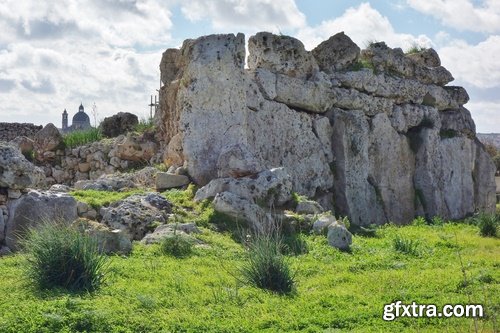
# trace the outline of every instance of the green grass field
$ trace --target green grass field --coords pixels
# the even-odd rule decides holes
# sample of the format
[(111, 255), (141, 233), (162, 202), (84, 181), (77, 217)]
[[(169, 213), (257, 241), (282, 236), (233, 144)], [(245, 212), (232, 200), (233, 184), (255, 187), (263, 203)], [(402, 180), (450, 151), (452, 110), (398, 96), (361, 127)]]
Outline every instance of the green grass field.
[[(500, 308), (500, 239), (481, 237), (477, 227), (472, 225), (448, 223), (440, 226), (423, 225), (402, 227), (387, 226), (377, 230), (377, 237), (369, 238), (354, 236), (351, 253), (345, 253), (329, 247), (324, 236), (306, 236), (309, 253), (290, 257), (291, 266), (295, 271), (296, 289), (291, 295), (279, 295), (241, 284), (238, 270), (245, 257), (245, 249), (228, 235), (217, 233), (205, 228), (199, 237), (207, 245), (195, 248), (193, 254), (186, 258), (176, 258), (160, 254), (159, 246), (135, 244), (133, 252), (129, 257), (112, 256), (110, 271), (103, 287), (94, 293), (72, 294), (62, 290), (37, 291), (24, 276), (25, 256), (18, 254), (0, 258), (0, 332), (276, 332), (474, 332), (474, 320), (462, 318), (400, 318), (388, 323), (382, 320), (383, 306), (396, 300), (441, 306), (448, 304), (482, 303), (486, 310), (486, 317), (476, 322), (480, 332), (493, 332)], [(418, 254), (406, 254), (396, 250), (393, 245), (397, 236), (418, 241)], [(461, 271), (465, 268), (466, 282)]]

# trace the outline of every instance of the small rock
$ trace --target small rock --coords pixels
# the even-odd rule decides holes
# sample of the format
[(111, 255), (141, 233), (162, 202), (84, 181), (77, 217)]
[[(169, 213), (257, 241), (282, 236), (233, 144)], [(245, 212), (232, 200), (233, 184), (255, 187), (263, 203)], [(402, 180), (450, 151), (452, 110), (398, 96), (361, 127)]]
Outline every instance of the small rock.
[(153, 233), (148, 234), (143, 238), (141, 242), (145, 244), (149, 244), (158, 243), (165, 237), (173, 235), (174, 233), (179, 234), (183, 234), (188, 235), (192, 233), (201, 233), (194, 223), (186, 223), (182, 224), (164, 224), (159, 226), (155, 229)]
[(156, 188), (158, 191), (162, 191), (167, 189), (185, 186), (185, 185), (189, 184), (190, 181), (188, 177), (183, 175), (179, 175), (171, 174), (163, 172), (158, 172), (156, 178)]
[(80, 202), (77, 202), (77, 211), (79, 216), (80, 216), (85, 213), (89, 210), (89, 205), (87, 203), (78, 201)]
[(348, 250), (352, 242), (352, 235), (347, 229), (344, 225), (335, 222), (328, 226), (328, 232), (327, 236), (329, 245), (333, 247), (337, 248), (341, 250)]
[(100, 223), (81, 218), (74, 222), (74, 225), (80, 228), (84, 232), (89, 235), (96, 238), (100, 249), (107, 254), (129, 254), (132, 249), (132, 244), (125, 232), (117, 229), (113, 230)]
[(296, 208), (296, 212), (299, 214), (318, 214), (324, 212), (324, 210), (322, 206), (318, 203), (314, 201), (310, 200), (307, 200), (299, 202)]
[(317, 234), (325, 234), (327, 233), (327, 229), (331, 224), (336, 223), (336, 220), (334, 216), (330, 215), (323, 215), (318, 218), (318, 219), (314, 221), (313, 226), (313, 232)]
[(20, 190), (14, 189), (8, 189), (8, 198), (11, 199), (16, 199), (20, 198), (22, 194)]
[(49, 191), (54, 192), (66, 193), (70, 191), (70, 187), (66, 185), (59, 184), (55, 184), (50, 187)]

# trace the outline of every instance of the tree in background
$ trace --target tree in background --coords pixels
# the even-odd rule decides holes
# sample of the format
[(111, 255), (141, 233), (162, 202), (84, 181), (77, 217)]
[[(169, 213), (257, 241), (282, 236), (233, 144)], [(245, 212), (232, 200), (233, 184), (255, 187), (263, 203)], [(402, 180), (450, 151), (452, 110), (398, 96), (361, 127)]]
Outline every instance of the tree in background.
[(496, 169), (496, 175), (499, 176), (500, 176), (500, 150), (496, 148), (496, 146), (490, 143), (486, 143), (485, 146), (486, 151), (487, 151), (492, 158), (494, 163), (495, 163)]

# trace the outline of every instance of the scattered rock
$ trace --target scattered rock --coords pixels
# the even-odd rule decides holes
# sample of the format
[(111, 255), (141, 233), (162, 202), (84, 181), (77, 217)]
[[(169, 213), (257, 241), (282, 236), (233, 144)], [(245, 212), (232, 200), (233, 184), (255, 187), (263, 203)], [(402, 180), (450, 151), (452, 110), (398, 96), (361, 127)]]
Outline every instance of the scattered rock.
[(100, 214), (102, 218), (101, 222), (113, 229), (123, 230), (131, 240), (141, 240), (150, 230), (151, 226), (157, 223), (167, 223), (168, 215), (171, 211), (171, 204), (163, 197), (156, 193), (149, 193), (147, 194), (141, 194), (133, 195), (125, 199), (114, 203), (107, 207), (101, 208)]
[(264, 225), (270, 225), (272, 222), (272, 216), (259, 206), (253, 203), (249, 200), (229, 192), (221, 192), (216, 195), (213, 201), (214, 209), (219, 212), (227, 214), (237, 220), (245, 221), (249, 223), (249, 226), (257, 230), (261, 230)]
[(50, 187), (49, 191), (53, 192), (57, 192), (66, 193), (70, 191), (72, 189), (69, 186), (60, 184), (55, 184)]
[(329, 214), (323, 214), (316, 219), (313, 224), (312, 231), (316, 234), (327, 234), (328, 230), (328, 227), (332, 224), (337, 222), (334, 216), (333, 216)]
[(48, 191), (44, 191), (30, 190), (27, 194), (23, 195), (18, 199), (10, 200), (7, 205), (9, 213), (9, 217), (7, 222), (5, 240), (8, 247), (13, 250), (17, 250), (18, 246), (18, 239), (23, 236), (28, 228), (33, 227), (42, 222), (47, 221), (58, 221), (73, 222), (77, 217), (77, 202), (73, 197), (65, 193), (59, 193)]
[(163, 191), (167, 189), (179, 187), (181, 187), (189, 184), (190, 182), (189, 178), (187, 176), (181, 175), (170, 174), (165, 172), (158, 172), (156, 176), (156, 189), (159, 191)]
[(51, 123), (49, 123), (41, 130), (35, 134), (34, 139), (34, 147), (36, 152), (36, 156), (37, 160), (42, 161), (52, 160), (55, 156), (54, 152), (55, 150), (63, 148), (63, 138), (58, 129)]
[(107, 117), (101, 122), (100, 127), (102, 134), (107, 137), (115, 137), (122, 134), (125, 134), (130, 131), (133, 131), (135, 127), (138, 123), (138, 117), (132, 113), (124, 112), (120, 112), (110, 117)]
[(0, 142), (0, 187), (5, 187), (14, 190), (18, 190), (36, 186), (38, 184), (44, 179), (44, 173), (40, 168), (36, 167), (25, 158), (18, 149), (10, 145)]
[(175, 234), (182, 234), (186, 235), (202, 233), (201, 232), (194, 223), (189, 223), (177, 224), (163, 224), (157, 227), (152, 233), (148, 234), (143, 238), (141, 242), (147, 244), (159, 243), (163, 239), (166, 237), (171, 236)]
[(252, 177), (232, 178), (221, 178), (215, 179), (205, 186), (201, 188), (196, 192), (194, 200), (201, 201), (209, 198), (213, 198), (219, 193), (226, 192), (230, 192), (238, 196), (257, 204), (267, 207), (281, 206), (291, 200), (292, 185), (290, 177), (284, 168), (277, 168), (269, 170), (265, 170)]
[(132, 243), (127, 234), (121, 230), (117, 229), (113, 230), (100, 223), (83, 218), (78, 218), (73, 224), (83, 232), (97, 239), (99, 249), (106, 254), (122, 254), (126, 255), (130, 253), (132, 249)]
[(295, 210), (298, 214), (318, 214), (324, 212), (324, 210), (322, 206), (318, 203), (314, 201), (310, 200), (299, 201)]
[(352, 243), (352, 235), (345, 226), (337, 222), (332, 222), (328, 227), (328, 232), (327, 237), (329, 245), (338, 249), (343, 250), (349, 250), (350, 246)]

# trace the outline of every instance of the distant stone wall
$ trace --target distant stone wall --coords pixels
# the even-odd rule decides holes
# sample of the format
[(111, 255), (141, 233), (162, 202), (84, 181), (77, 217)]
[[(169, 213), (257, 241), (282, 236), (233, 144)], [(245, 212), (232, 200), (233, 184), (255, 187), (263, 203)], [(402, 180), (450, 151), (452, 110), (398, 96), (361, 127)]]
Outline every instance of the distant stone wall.
[(35, 125), (31, 123), (8, 123), (0, 122), (0, 141), (10, 141), (19, 136), (25, 136), (31, 138), (33, 138), (38, 131), (42, 129), (43, 125)]

